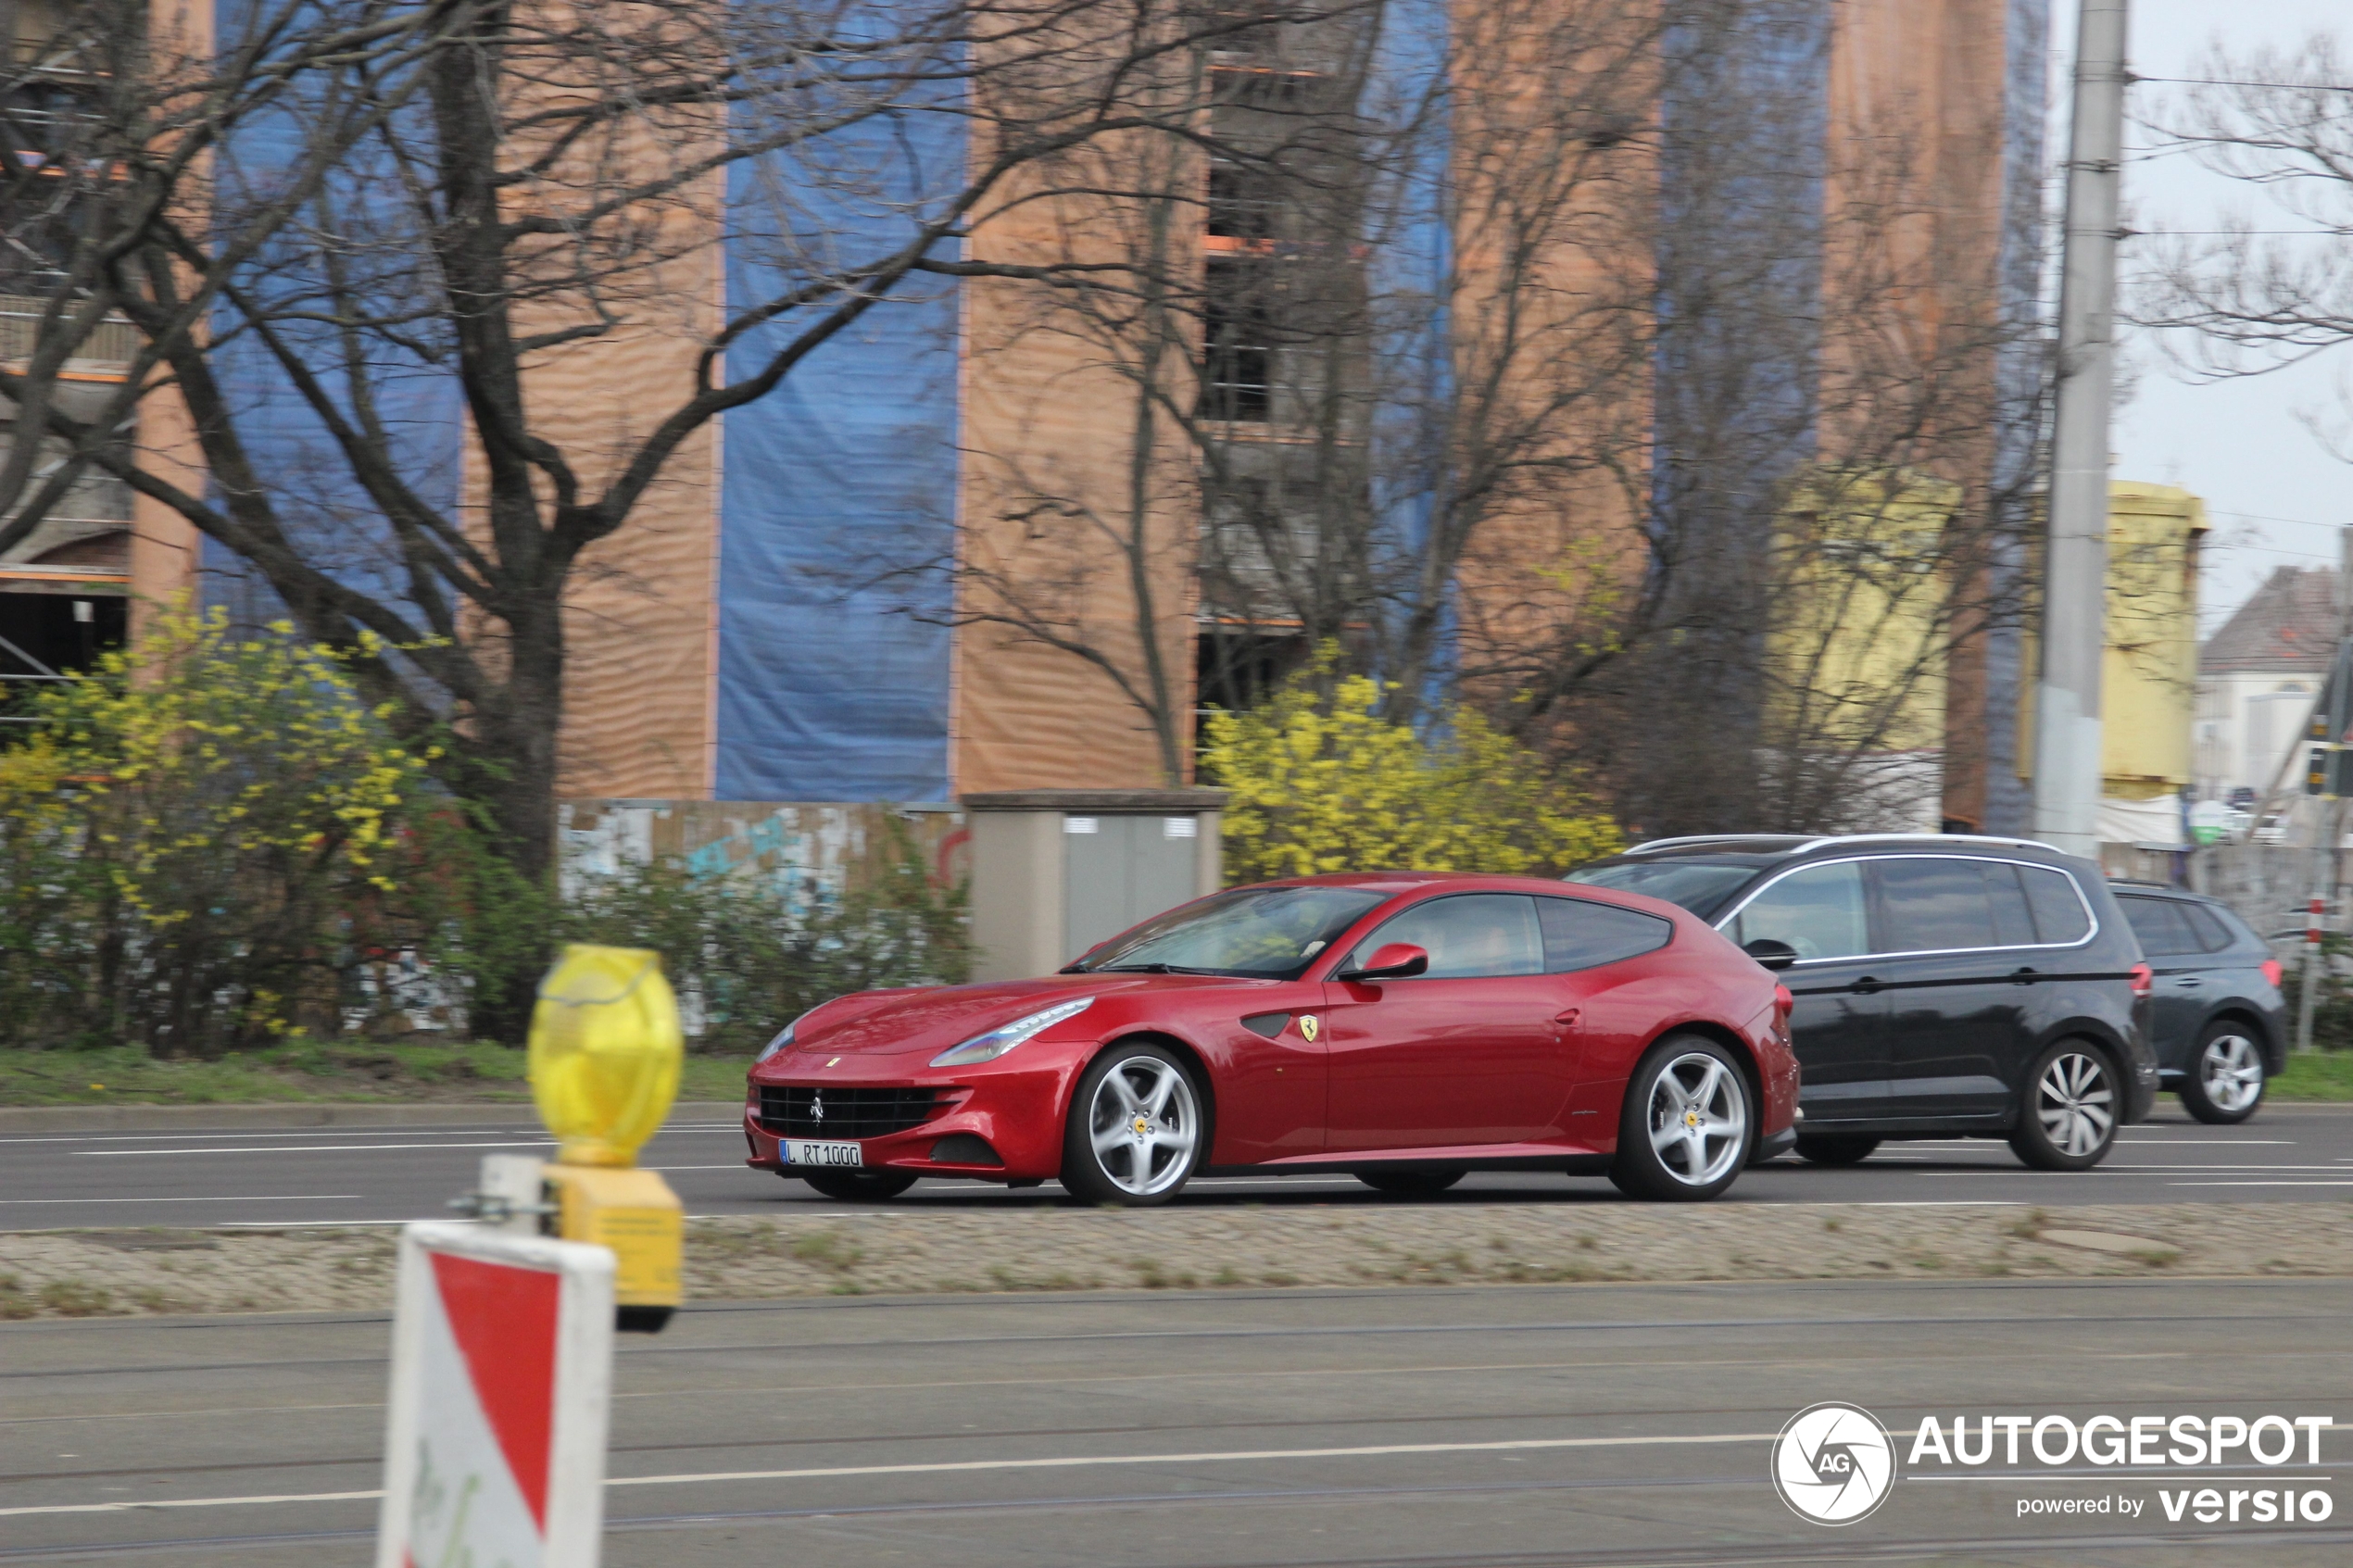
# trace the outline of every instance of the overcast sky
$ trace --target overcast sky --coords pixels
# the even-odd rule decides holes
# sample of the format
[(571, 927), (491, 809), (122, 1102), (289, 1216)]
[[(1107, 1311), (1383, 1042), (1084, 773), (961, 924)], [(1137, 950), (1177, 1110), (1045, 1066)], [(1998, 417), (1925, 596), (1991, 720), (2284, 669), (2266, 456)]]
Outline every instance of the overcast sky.
[[(2353, 345), (2335, 350), (2300, 367), (2254, 379), (2200, 386), (2181, 382), (2155, 345), (2142, 341), (2128, 351), (2136, 381), (2115, 422), (2116, 477), (2180, 483), (2206, 498), (2212, 524), (2201, 596), (2202, 621), (2209, 632), (2279, 564), (2334, 563), (2338, 523), (2353, 523), (2353, 470), (2331, 456), (2297, 420), (2297, 411), (2353, 405), (2339, 390), (2353, 383)], [(2217, 35), (2233, 50), (2268, 44), (2288, 48), (2323, 29), (2353, 44), (2353, 5), (2347, 0), (2259, 0), (2219, 6), (2212, 0), (2131, 0), (2129, 64), (2143, 78), (2181, 77)], [(2125, 197), (2134, 228), (2211, 228), (2225, 211), (2267, 217), (2260, 194), (2205, 173), (2183, 157), (2128, 160)], [(2077, 0), (2054, 0), (2053, 82), (2062, 96), (2071, 71)], [(2054, 122), (2053, 163), (2064, 157), (2066, 118), (2063, 101)], [(2136, 96), (2172, 91), (2158, 83), (2143, 83)], [(2274, 208), (2258, 228), (2285, 226)]]

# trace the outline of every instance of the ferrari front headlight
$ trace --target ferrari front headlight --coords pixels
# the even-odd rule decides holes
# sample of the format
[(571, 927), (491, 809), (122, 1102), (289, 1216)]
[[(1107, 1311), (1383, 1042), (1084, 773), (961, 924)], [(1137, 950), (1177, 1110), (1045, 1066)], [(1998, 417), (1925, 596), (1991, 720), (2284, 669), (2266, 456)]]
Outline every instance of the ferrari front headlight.
[(996, 1060), (1050, 1027), (1080, 1014), (1092, 1004), (1092, 996), (1065, 1002), (1019, 1019), (965, 1041), (938, 1055), (929, 1063), (933, 1067), (964, 1066)]

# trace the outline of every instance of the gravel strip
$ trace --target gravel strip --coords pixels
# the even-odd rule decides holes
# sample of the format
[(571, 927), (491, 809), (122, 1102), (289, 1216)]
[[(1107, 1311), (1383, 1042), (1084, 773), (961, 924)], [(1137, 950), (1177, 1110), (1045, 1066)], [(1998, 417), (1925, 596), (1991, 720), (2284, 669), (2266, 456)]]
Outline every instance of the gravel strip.
[[(2110, 1206), (2046, 1210), (2016, 1207), (1497, 1205), (1467, 1203), (1387, 1208), (1232, 1208), (1144, 1211), (1045, 1207), (991, 1212), (852, 1209), (793, 1218), (716, 1218), (689, 1223), (686, 1279), (690, 1299), (754, 1299), (822, 1295), (1301, 1286), (2170, 1275), (2353, 1276), (2353, 1204)], [(0, 1234), (0, 1318), (180, 1312), (383, 1310), (388, 1306), (396, 1233), (384, 1229), (268, 1232), (129, 1230)]]

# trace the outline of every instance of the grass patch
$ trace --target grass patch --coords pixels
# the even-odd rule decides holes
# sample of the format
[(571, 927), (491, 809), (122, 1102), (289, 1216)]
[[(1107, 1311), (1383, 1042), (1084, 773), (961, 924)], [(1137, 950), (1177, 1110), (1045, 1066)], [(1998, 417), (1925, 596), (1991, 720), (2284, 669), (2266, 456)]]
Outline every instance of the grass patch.
[[(524, 1050), (489, 1043), (412, 1044), (329, 1043), (297, 1039), (264, 1051), (233, 1053), (214, 1060), (161, 1060), (130, 1047), (93, 1050), (0, 1050), (0, 1106), (36, 1106), (117, 1104), (235, 1104), (289, 1102), (528, 1101)], [(734, 1100), (742, 1096), (747, 1061), (736, 1056), (687, 1056), (679, 1098), (690, 1100)]]
[(2284, 1071), (2270, 1084), (2269, 1098), (2284, 1101), (2353, 1101), (2353, 1051), (2320, 1051), (2302, 1053), (2289, 1052)]

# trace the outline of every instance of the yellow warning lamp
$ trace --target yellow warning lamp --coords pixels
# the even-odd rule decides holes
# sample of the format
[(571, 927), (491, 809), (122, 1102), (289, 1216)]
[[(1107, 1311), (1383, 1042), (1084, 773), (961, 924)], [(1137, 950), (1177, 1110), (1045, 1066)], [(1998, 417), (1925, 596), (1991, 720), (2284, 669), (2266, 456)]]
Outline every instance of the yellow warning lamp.
[(683, 1204), (658, 1173), (633, 1168), (637, 1150), (658, 1131), (675, 1099), (683, 1060), (683, 1036), (675, 998), (654, 951), (570, 944), (539, 987), (529, 1040), (528, 1072), (537, 1109), (559, 1145), (556, 1160), (543, 1169), (547, 1196), (555, 1206), (555, 1235), (606, 1247), (615, 1254), (618, 1327), (650, 1332), (661, 1327), (681, 1300)]

